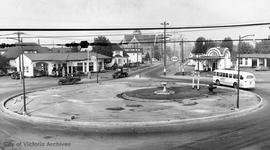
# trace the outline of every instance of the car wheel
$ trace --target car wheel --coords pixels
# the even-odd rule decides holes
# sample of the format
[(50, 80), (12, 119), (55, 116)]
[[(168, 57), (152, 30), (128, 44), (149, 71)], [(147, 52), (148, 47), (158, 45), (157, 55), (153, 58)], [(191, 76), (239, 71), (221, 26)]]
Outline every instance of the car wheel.
[(219, 85), (220, 85), (220, 81), (218, 80), (216, 80), (216, 84)]
[(234, 88), (237, 88), (238, 87), (236, 82), (234, 82), (233, 85)]

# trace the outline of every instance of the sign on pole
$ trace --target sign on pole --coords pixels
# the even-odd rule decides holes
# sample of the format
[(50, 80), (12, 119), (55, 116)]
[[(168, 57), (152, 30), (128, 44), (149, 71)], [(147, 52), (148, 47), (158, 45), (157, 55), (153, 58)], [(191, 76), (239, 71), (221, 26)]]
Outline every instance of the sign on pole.
[(174, 56), (170, 59), (175, 62), (178, 61), (178, 57), (176, 56)]

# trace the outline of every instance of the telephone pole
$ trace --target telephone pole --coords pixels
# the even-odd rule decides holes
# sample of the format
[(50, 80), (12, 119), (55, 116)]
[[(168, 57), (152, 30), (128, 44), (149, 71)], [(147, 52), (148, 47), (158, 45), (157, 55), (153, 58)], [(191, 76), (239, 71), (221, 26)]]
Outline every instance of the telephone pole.
[(21, 75), (23, 87), (23, 114), (26, 115), (27, 114), (26, 105), (26, 95), (25, 84), (24, 69), (24, 51), (22, 43), (22, 38), (18, 40), (20, 41), (19, 44), (21, 48), (22, 52), (21, 56), (22, 54), (22, 61), (21, 59), (22, 63), (21, 65), (22, 67)]
[[(19, 55), (19, 68), (20, 80), (21, 84), (22, 82), (22, 75), (21, 62), (22, 62), (21, 59), (21, 55)], [(22, 44), (21, 39), (21, 34), (24, 34), (22, 32), (18, 32), (16, 33), (18, 38), (19, 39), (17, 39), (19, 44)], [(20, 52), (20, 54), (21, 54), (21, 53)]]
[(165, 21), (162, 23), (160, 24), (164, 26), (164, 31), (163, 40), (164, 46), (163, 44), (164, 48), (163, 46), (163, 52), (164, 64), (164, 68), (163, 73), (164, 71), (164, 76), (166, 76), (166, 25), (169, 25), (169, 23)]

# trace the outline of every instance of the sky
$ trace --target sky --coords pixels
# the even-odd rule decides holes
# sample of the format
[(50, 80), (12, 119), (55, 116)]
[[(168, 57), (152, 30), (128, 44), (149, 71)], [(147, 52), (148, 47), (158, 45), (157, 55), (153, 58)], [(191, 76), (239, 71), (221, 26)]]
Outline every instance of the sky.
[[(215, 25), (236, 24), (270, 22), (270, 0), (0, 0), (0, 28), (60, 28), (107, 28), (130, 27), (162, 27), (160, 23), (166, 20), (169, 24), (168, 27), (195, 26)], [(269, 26), (250, 27), (216, 30), (210, 30), (191, 32), (180, 30), (167, 30), (172, 33), (172, 38), (177, 39), (181, 37), (188, 40), (195, 40), (200, 36), (210, 39), (223, 39), (229, 36), (234, 39), (238, 39), (239, 35), (255, 34), (255, 38), (267, 38), (270, 32)], [(25, 32), (25, 37), (29, 36), (52, 35), (115, 35), (107, 37), (113, 42), (118, 42), (122, 39), (124, 34), (132, 33), (132, 31), (96, 32)], [(39, 38), (40, 43), (61, 43), (79, 40), (93, 40), (94, 36), (88, 37), (72, 38), (60, 38), (48, 39)], [(156, 34), (163, 31), (142, 31), (142, 33), (152, 33)], [(37, 38), (25, 38), (25, 41), (30, 41), (37, 42)], [(1, 36), (0, 43), (5, 42), (5, 36)], [(15, 32), (2, 32), (1, 35)]]

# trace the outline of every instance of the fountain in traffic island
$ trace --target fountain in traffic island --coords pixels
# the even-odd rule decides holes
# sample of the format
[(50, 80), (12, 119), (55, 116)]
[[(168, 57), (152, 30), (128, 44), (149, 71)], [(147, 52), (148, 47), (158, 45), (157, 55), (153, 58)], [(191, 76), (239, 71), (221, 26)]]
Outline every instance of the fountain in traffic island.
[(168, 95), (173, 94), (176, 92), (172, 90), (168, 90), (166, 86), (167, 86), (167, 82), (166, 81), (162, 81), (160, 82), (163, 87), (163, 90), (158, 90), (154, 91), (155, 94), (162, 95)]

